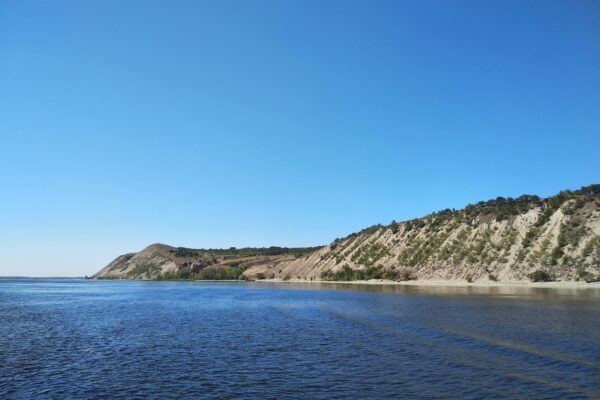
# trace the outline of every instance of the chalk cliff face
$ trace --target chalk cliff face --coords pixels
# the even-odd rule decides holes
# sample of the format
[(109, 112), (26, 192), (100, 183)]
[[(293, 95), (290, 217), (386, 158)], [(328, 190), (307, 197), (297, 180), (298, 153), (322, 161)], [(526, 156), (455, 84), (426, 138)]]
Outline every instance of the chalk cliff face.
[(413, 220), (387, 225), (376, 225), (320, 248), (310, 249), (295, 249), (278, 255), (266, 254), (237, 257), (231, 254), (211, 255), (206, 254), (195, 260), (174, 257), (178, 250), (167, 246), (154, 245), (139, 253), (120, 256), (95, 276), (105, 278), (152, 278), (182, 274), (191, 277), (205, 269), (220, 265), (238, 269), (241, 277), (320, 280), (350, 280), (380, 278), (396, 280), (417, 279), (522, 281), (538, 270), (557, 280), (594, 280), (600, 278), (600, 185), (592, 185), (576, 191), (564, 191), (553, 197), (542, 199), (535, 196), (522, 196), (516, 199), (500, 198), (468, 206), (461, 210), (446, 210)]

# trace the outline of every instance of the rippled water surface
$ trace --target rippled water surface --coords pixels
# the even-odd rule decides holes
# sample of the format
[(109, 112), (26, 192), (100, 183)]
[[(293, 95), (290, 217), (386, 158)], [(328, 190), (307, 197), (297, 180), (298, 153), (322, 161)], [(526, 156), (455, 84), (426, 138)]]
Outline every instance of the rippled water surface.
[(0, 279), (0, 398), (220, 398), (428, 398), (600, 398), (600, 291), (590, 289), (577, 290), (488, 288), (396, 287), (244, 283), (159, 282)]

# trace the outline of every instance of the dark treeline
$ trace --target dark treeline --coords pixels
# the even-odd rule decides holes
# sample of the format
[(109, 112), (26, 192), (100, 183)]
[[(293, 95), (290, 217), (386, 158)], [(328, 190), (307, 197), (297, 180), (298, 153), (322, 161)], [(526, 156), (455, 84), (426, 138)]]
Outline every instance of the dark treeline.
[(371, 234), (381, 229), (390, 229), (396, 234), (399, 230), (402, 223), (406, 231), (423, 228), (428, 225), (434, 227), (451, 218), (467, 221), (482, 215), (492, 215), (498, 222), (517, 215), (523, 214), (536, 207), (544, 207), (544, 212), (538, 224), (542, 224), (559, 208), (567, 201), (575, 199), (575, 205), (570, 209), (565, 210), (567, 213), (581, 207), (588, 201), (594, 201), (600, 194), (600, 184), (592, 184), (576, 190), (564, 190), (553, 196), (546, 198), (542, 198), (536, 195), (525, 194), (516, 198), (508, 197), (499, 197), (485, 201), (480, 201), (475, 204), (469, 204), (463, 209), (446, 209), (431, 213), (425, 217), (409, 220), (399, 223), (394, 220), (388, 225), (377, 224), (364, 229), (358, 232), (352, 233), (342, 238), (336, 238), (331, 246), (335, 248), (339, 242), (354, 237), (364, 234)]
[(272, 246), (267, 248), (251, 248), (253, 247), (237, 248), (233, 247), (226, 249), (195, 249), (180, 247), (170, 251), (177, 257), (190, 258), (199, 257), (203, 255), (218, 256), (240, 257), (263, 256), (293, 255), (298, 257), (319, 249), (319, 247), (291, 248)]
[(363, 270), (350, 268), (346, 263), (341, 270), (334, 272), (329, 270), (322, 273), (321, 275), (321, 279), (331, 281), (355, 281), (375, 279), (384, 279), (398, 281), (406, 281), (414, 279), (414, 271), (406, 268), (389, 270), (385, 270), (375, 267), (370, 267)]
[(160, 275), (158, 279), (163, 280), (244, 280), (243, 271), (241, 268), (229, 266), (211, 266), (194, 273), (188, 269), (180, 269), (182, 270), (168, 272)]
[[(433, 213), (424, 218), (419, 218), (405, 222), (407, 230), (424, 227), (428, 222), (434, 226), (449, 218), (462, 217), (466, 219), (471, 219), (481, 215), (492, 215), (497, 221), (501, 221), (517, 215), (526, 213), (531, 209), (537, 207), (541, 207), (545, 210), (543, 216), (539, 222), (540, 225), (568, 200), (575, 200), (574, 208), (578, 208), (584, 205), (588, 201), (593, 201), (600, 193), (600, 184), (593, 184), (577, 190), (564, 190), (553, 196), (546, 198), (542, 198), (535, 195), (522, 195), (516, 198), (508, 197), (499, 197), (485, 201), (481, 201), (475, 204), (469, 204), (463, 210), (446, 209)], [(397, 229), (398, 224), (394, 221), (389, 226), (392, 230)]]

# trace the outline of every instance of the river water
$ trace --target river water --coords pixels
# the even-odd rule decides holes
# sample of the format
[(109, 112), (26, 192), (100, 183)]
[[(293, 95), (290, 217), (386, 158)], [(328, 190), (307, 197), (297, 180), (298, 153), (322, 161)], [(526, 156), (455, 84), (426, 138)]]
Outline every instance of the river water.
[(342, 398), (600, 398), (600, 289), (501, 288), (348, 285), (332, 284), (104, 281), (53, 279), (0, 279), (0, 398), (68, 399), (165, 398), (333, 399)]

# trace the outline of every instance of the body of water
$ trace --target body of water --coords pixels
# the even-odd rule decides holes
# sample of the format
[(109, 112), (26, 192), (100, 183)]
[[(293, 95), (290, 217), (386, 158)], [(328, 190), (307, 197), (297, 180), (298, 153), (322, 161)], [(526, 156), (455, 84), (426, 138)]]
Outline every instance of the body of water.
[(600, 291), (591, 289), (570, 290), (530, 288), (469, 288), (304, 284), (102, 281), (35, 279), (0, 279), (0, 397), (45, 399), (184, 398), (328, 399), (341, 398), (600, 398)]

